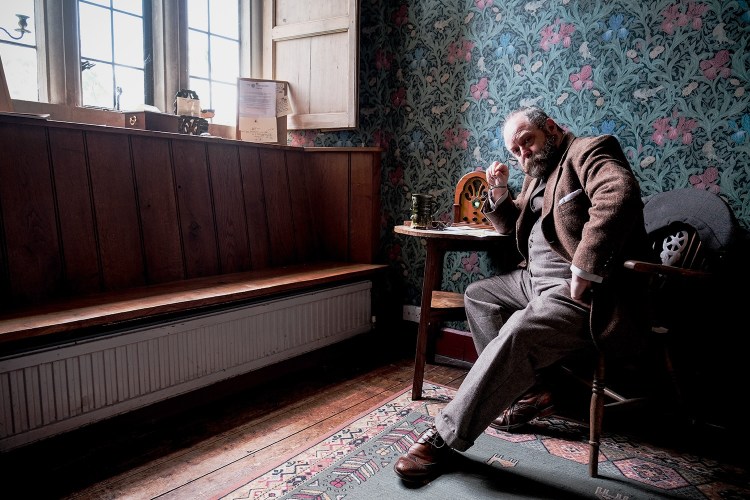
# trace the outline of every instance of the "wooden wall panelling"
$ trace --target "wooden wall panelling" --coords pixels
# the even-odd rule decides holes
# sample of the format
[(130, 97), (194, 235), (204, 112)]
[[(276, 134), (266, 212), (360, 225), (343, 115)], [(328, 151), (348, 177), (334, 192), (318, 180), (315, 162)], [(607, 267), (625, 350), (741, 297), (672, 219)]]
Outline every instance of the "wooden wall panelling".
[(320, 260), (320, 245), (317, 226), (326, 222), (318, 218), (316, 209), (319, 197), (315, 193), (311, 193), (308, 187), (308, 178), (309, 174), (304, 156), (302, 151), (286, 151), (286, 162), (289, 184), (289, 191), (291, 195), (289, 214), (292, 223), (291, 228), (293, 235), (297, 258), (306, 262)]
[(71, 293), (92, 293), (100, 290), (100, 265), (91, 195), (83, 131), (60, 128), (49, 128), (50, 154), (53, 172), (64, 263), (66, 287)]
[(0, 210), (6, 242), (6, 256), (8, 268), (8, 291), (12, 297), (27, 301), (53, 296), (63, 289), (58, 229), (52, 191), (52, 180), (45, 128), (21, 125), (13, 126), (0, 124), (0, 131), (4, 144), (0, 158)]
[(187, 278), (194, 278), (219, 274), (219, 260), (216, 227), (213, 215), (213, 204), (210, 185), (205, 143), (187, 138), (171, 140), (172, 155), (182, 244)]
[(283, 149), (262, 148), (260, 152), (260, 164), (267, 211), (270, 219), (268, 224), (270, 247), (271, 262), (273, 266), (284, 265), (294, 263), (296, 258), (293, 234), (289, 227), (291, 201), (288, 186), (289, 181), (287, 174), (285, 153)]
[(237, 146), (212, 143), (207, 146), (208, 152), (210, 178), (217, 231), (221, 273), (227, 273), (245, 271), (250, 269), (250, 253), (248, 229), (244, 215), (244, 205), (241, 176)]
[(146, 279), (149, 284), (154, 284), (183, 279), (185, 275), (173, 178), (169, 147), (169, 141), (159, 138), (135, 135), (131, 139), (131, 144), (141, 226), (145, 261)]
[(350, 187), (349, 156), (347, 152), (318, 152), (307, 155), (306, 164), (309, 171), (310, 193), (325, 193), (325, 196), (318, 195), (314, 200), (317, 206), (317, 227), (321, 236), (322, 253), (327, 255), (330, 259), (348, 261), (350, 256), (348, 236), (349, 226), (349, 191)]
[(103, 290), (114, 290), (146, 284), (145, 260), (143, 252), (130, 150), (129, 136), (125, 134), (90, 131), (86, 133), (94, 209), (102, 268)]
[(269, 232), (268, 228), (271, 218), (267, 210), (263, 182), (260, 165), (259, 148), (247, 145), (239, 146), (239, 153), (242, 176), (242, 182), (246, 220), (248, 225), (251, 265), (253, 269), (264, 269), (269, 267), (271, 262)]
[(351, 174), (351, 181), (349, 221), (350, 233), (350, 259), (355, 262), (375, 262), (379, 246), (381, 217), (380, 210), (380, 158), (370, 153), (368, 154), (354, 152), (350, 153)]
[(140, 131), (14, 117), (0, 116), (0, 309), (6, 310), (52, 298), (123, 289), (145, 285), (321, 260), (373, 262), (379, 238), (379, 152), (372, 148), (295, 148)]

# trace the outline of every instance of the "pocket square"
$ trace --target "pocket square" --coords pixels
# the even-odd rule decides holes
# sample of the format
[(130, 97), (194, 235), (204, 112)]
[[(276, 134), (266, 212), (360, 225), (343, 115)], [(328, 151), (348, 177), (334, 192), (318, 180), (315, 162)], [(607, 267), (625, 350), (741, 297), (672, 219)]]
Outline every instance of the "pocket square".
[(568, 202), (579, 195), (583, 192), (581, 188), (578, 189), (566, 195), (558, 201), (558, 206), (562, 205)]

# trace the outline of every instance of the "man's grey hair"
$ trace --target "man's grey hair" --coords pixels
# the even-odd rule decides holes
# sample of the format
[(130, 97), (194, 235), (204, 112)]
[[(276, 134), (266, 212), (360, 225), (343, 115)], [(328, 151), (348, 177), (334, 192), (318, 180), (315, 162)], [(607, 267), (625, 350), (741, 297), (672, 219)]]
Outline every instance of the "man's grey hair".
[[(537, 106), (523, 106), (512, 111), (505, 116), (505, 121), (503, 124), (503, 136), (505, 136), (505, 128), (509, 120), (519, 115), (526, 117), (532, 125), (541, 130), (547, 125), (547, 119), (551, 117), (541, 108)], [(556, 129), (562, 132), (563, 130), (555, 121)]]
[(540, 129), (543, 129), (549, 116), (543, 109), (535, 106), (528, 106), (515, 109), (506, 115), (503, 127), (503, 135), (505, 131), (505, 124), (507, 124), (510, 119), (520, 115), (525, 117), (531, 124)]

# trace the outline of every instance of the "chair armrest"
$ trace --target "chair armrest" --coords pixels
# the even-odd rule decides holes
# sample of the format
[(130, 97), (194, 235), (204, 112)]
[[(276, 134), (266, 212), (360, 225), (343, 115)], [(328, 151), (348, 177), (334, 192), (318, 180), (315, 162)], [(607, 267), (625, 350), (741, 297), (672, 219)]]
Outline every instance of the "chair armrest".
[(623, 263), (625, 268), (636, 272), (667, 276), (675, 276), (687, 278), (708, 279), (713, 278), (713, 273), (697, 270), (683, 268), (637, 260), (628, 260)]

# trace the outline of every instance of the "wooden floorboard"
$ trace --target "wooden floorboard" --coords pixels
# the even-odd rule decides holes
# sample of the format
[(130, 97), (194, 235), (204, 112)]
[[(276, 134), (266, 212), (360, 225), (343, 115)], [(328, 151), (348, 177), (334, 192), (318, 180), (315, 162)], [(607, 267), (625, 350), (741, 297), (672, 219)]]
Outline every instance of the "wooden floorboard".
[[(263, 472), (333, 432), (373, 407), (410, 387), (413, 371), (413, 357), (409, 349), (373, 349), (373, 344), (388, 346), (383, 340), (362, 336), (342, 345), (308, 355), (293, 363), (217, 387), (173, 400), (1, 454), (0, 467), (5, 478), (16, 478), (5, 491), (42, 498), (98, 499), (105, 498), (151, 498), (200, 499), (215, 496), (256, 472)], [(461, 368), (428, 364), (424, 379), (457, 388), (467, 371)], [(32, 484), (22, 480), (32, 470), (44, 472), (45, 481)], [(411, 347), (414, 338), (406, 336), (400, 340)]]
[[(198, 499), (213, 498), (239, 484), (242, 479), (267, 470), (332, 433), (376, 405), (411, 387), (415, 331), (408, 329), (385, 338), (378, 333), (363, 335), (337, 345), (162, 403), (8, 452), (0, 453), (3, 498), (106, 499)], [(427, 363), (424, 380), (458, 389), (468, 370), (456, 365)], [(672, 421), (654, 427), (653, 413), (624, 414), (624, 424), (629, 429), (639, 422), (645, 423), (655, 444), (664, 438), (662, 430), (676, 427)], [(702, 447), (711, 452), (727, 443), (725, 435), (707, 435)], [(588, 392), (584, 391), (574, 407), (585, 414), (588, 407)], [(617, 414), (608, 414), (606, 424), (610, 430), (617, 425)], [(684, 432), (676, 443), (685, 443)], [(696, 434), (690, 431), (690, 440), (696, 441)]]

